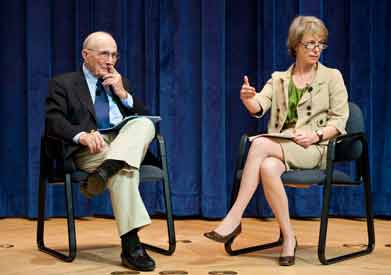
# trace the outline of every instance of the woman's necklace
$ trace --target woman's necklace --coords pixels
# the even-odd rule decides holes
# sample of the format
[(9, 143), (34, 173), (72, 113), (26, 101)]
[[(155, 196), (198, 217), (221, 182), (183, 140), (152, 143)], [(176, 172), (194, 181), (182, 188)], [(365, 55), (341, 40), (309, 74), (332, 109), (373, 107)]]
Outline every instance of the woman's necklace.
[(295, 74), (296, 76), (296, 81), (297, 79), (299, 83), (297, 83), (299, 87), (297, 88), (304, 88), (308, 86), (312, 83), (314, 76), (315, 76), (314, 69), (310, 69), (312, 70), (310, 72), (306, 74), (300, 73), (296, 70)]

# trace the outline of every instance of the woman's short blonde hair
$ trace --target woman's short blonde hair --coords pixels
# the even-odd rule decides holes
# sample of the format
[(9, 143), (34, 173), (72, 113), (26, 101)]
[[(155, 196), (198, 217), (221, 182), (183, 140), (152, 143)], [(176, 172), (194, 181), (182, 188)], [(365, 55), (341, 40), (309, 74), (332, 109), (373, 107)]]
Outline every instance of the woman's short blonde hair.
[(323, 22), (323, 21), (316, 17), (312, 16), (296, 16), (290, 26), (288, 34), (287, 45), (289, 54), (294, 58), (296, 57), (296, 51), (295, 49), (302, 39), (305, 34), (309, 34), (316, 35), (326, 43), (327, 43), (328, 31)]

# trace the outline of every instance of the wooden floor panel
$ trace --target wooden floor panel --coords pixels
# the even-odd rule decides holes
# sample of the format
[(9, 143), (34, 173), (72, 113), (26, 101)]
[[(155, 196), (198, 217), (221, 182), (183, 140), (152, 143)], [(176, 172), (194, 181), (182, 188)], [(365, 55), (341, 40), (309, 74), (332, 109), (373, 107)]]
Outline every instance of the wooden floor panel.
[[(176, 270), (182, 270), (195, 275), (207, 274), (211, 271), (233, 271), (239, 274), (271, 274), (275, 275), (284, 274), (328, 274), (360, 275), (369, 274), (391, 274), (391, 248), (387, 246), (391, 243), (391, 221), (383, 220), (375, 220), (376, 238), (376, 248), (372, 254), (325, 267), (319, 263), (317, 257), (317, 244), (319, 228), (319, 220), (292, 220), (299, 244), (295, 267), (280, 267), (277, 263), (279, 248), (237, 256), (227, 256), (222, 244), (212, 242), (202, 236), (203, 232), (213, 229), (218, 221), (192, 220), (177, 220), (175, 224), (177, 237), (177, 249), (173, 256), (166, 256), (151, 252), (150, 255), (157, 261), (157, 269), (152, 272), (142, 272), (142, 274), (158, 274), (163, 271)], [(24, 219), (0, 219), (0, 274), (109, 274), (116, 272), (130, 271), (120, 265), (120, 242), (117, 234), (114, 220), (101, 218), (77, 219), (77, 228), (78, 254), (76, 260), (71, 263), (65, 263), (50, 256), (38, 251), (35, 242), (36, 222)], [(361, 220), (331, 219), (329, 229), (329, 255), (334, 255), (341, 252), (357, 249), (366, 242), (365, 225)], [(237, 239), (235, 247), (255, 244), (275, 240), (278, 236), (278, 229), (274, 220), (263, 220), (247, 218), (243, 220), (243, 232)], [(60, 249), (66, 249), (66, 224), (64, 219), (51, 219), (46, 222), (45, 235), (47, 244)], [(166, 241), (166, 226), (164, 220), (154, 219), (152, 225), (144, 229), (140, 234), (143, 241), (164, 245)]]

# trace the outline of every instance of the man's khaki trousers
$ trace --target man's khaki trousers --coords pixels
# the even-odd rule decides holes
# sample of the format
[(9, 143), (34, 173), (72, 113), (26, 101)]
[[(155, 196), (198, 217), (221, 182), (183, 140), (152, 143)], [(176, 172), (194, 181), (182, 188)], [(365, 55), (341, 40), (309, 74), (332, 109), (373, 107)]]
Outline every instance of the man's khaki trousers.
[(82, 170), (91, 173), (107, 159), (120, 160), (126, 162), (127, 166), (110, 178), (106, 186), (83, 186), (80, 191), (90, 194), (99, 194), (107, 187), (110, 191), (113, 210), (120, 236), (128, 232), (133, 229), (142, 227), (151, 223), (151, 220), (140, 195), (139, 188), (139, 167), (152, 140), (155, 134), (155, 130), (153, 122), (146, 118), (138, 118), (130, 121), (122, 127), (118, 134), (109, 134), (103, 135), (106, 145), (102, 151), (96, 154), (91, 154), (87, 147), (77, 154), (75, 158), (76, 165)]

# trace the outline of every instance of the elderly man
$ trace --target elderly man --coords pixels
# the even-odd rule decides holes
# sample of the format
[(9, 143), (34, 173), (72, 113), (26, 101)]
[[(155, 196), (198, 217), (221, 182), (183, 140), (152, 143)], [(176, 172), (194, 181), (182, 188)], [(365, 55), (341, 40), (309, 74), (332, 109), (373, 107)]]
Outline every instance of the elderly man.
[(120, 74), (114, 67), (119, 57), (115, 40), (110, 34), (103, 32), (94, 32), (87, 36), (83, 44), (82, 56), (84, 61), (81, 72), (72, 72), (54, 77), (49, 83), (49, 92), (46, 102), (46, 122), (47, 134), (61, 138), (69, 144), (67, 148), (67, 155), (73, 157), (77, 166), (81, 169), (91, 173), (85, 186), (81, 186), (82, 193), (88, 197), (98, 194), (107, 187), (110, 191), (113, 210), (121, 240), (122, 249), (121, 258), (123, 265), (141, 271), (152, 271), (155, 267), (155, 262), (146, 252), (139, 240), (137, 232), (139, 228), (151, 223), (150, 219), (139, 193), (139, 173), (138, 169), (155, 134), (154, 124), (147, 118), (137, 118), (129, 121), (116, 133), (100, 134), (99, 129), (107, 128), (119, 122), (126, 116), (134, 114), (148, 114), (143, 105), (130, 91), (129, 81)]

